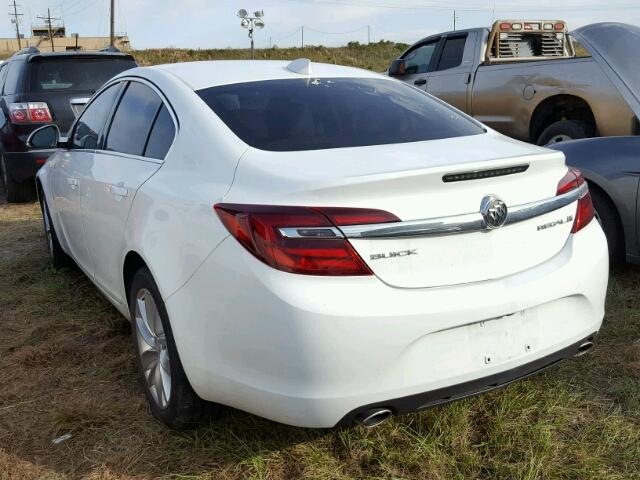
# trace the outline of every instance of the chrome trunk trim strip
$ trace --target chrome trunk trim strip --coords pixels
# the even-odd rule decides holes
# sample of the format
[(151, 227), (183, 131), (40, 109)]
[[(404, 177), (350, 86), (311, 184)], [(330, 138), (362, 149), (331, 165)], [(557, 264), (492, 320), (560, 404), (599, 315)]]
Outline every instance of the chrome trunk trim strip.
[[(481, 214), (477, 212), (467, 214), (395, 223), (349, 226), (339, 227), (346, 238), (389, 238), (457, 234), (490, 230)], [(564, 207), (573, 203), (586, 194), (588, 188), (585, 182), (581, 187), (561, 195), (534, 202), (508, 207), (508, 213), (505, 226), (517, 223), (549, 213)]]

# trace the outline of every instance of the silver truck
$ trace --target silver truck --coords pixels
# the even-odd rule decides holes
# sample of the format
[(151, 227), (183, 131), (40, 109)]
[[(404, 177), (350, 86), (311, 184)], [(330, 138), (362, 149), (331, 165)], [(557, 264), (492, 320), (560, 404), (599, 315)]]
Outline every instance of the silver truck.
[(448, 32), (428, 37), (416, 43), (390, 64), (389, 75), (431, 93), (498, 131), (518, 139), (543, 145), (573, 139), (602, 136), (640, 135), (640, 66), (636, 51), (640, 46), (640, 28), (620, 23), (601, 23), (586, 26), (569, 33), (564, 22), (556, 20), (502, 20), (495, 23), (492, 29), (482, 28)]

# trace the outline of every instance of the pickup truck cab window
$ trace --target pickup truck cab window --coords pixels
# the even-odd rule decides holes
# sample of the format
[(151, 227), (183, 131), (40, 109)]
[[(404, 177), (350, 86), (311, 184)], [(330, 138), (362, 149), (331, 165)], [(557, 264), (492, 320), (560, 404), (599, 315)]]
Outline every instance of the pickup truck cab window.
[(467, 35), (461, 35), (463, 36), (447, 37), (445, 40), (441, 56), (438, 63), (437, 71), (447, 70), (461, 65), (464, 55), (465, 47), (467, 39)]
[(406, 74), (414, 74), (427, 73), (434, 53), (440, 39), (436, 39), (418, 46), (414, 49), (410, 51), (403, 57), (405, 61)]

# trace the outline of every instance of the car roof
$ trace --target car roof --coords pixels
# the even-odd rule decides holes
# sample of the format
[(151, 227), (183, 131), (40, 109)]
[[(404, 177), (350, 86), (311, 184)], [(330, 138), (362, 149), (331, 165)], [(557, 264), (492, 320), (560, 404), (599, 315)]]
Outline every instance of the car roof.
[(298, 73), (287, 68), (293, 62), (289, 61), (261, 60), (224, 60), (222, 61), (210, 61), (190, 62), (159, 65), (147, 68), (167, 72), (180, 79), (195, 91), (206, 88), (228, 84), (279, 79), (322, 78), (334, 77), (351, 78), (387, 78), (373, 72), (361, 69), (330, 64), (310, 62), (310, 75)]
[(13, 54), (8, 60), (15, 58), (26, 58), (27, 62), (41, 58), (62, 58), (85, 57), (91, 58), (110, 57), (128, 59), (134, 59), (131, 54), (114, 49), (107, 48), (100, 50), (76, 50), (52, 52), (43, 52), (35, 47), (27, 47)]

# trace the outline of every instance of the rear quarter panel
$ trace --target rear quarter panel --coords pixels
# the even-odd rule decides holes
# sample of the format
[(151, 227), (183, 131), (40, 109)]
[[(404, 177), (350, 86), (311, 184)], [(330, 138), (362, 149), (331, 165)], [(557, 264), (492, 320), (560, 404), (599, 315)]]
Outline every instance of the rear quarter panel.
[[(167, 72), (145, 72), (145, 78), (151, 81), (165, 94), (177, 117), (179, 124), (176, 138), (161, 168), (137, 192), (125, 229), (125, 247), (122, 253), (123, 264), (128, 252), (134, 251), (142, 257), (151, 271), (164, 299), (168, 298), (188, 280), (207, 257), (229, 235), (212, 208), (215, 203), (220, 202), (231, 186), (238, 161), (247, 146), (231, 133), (218, 118), (187, 85)], [(127, 299), (122, 281), (122, 297)]]
[[(586, 101), (593, 110), (600, 136), (630, 135), (633, 121), (633, 113), (620, 94), (592, 58), (576, 58), (576, 59), (523, 62), (495, 65), (481, 65), (478, 69), (473, 87), (471, 111), (474, 117), (480, 121), (505, 134), (526, 141), (530, 141), (530, 121), (537, 107), (545, 100), (556, 95), (573, 95)], [(529, 99), (525, 94), (525, 89), (532, 90), (536, 93)]]

